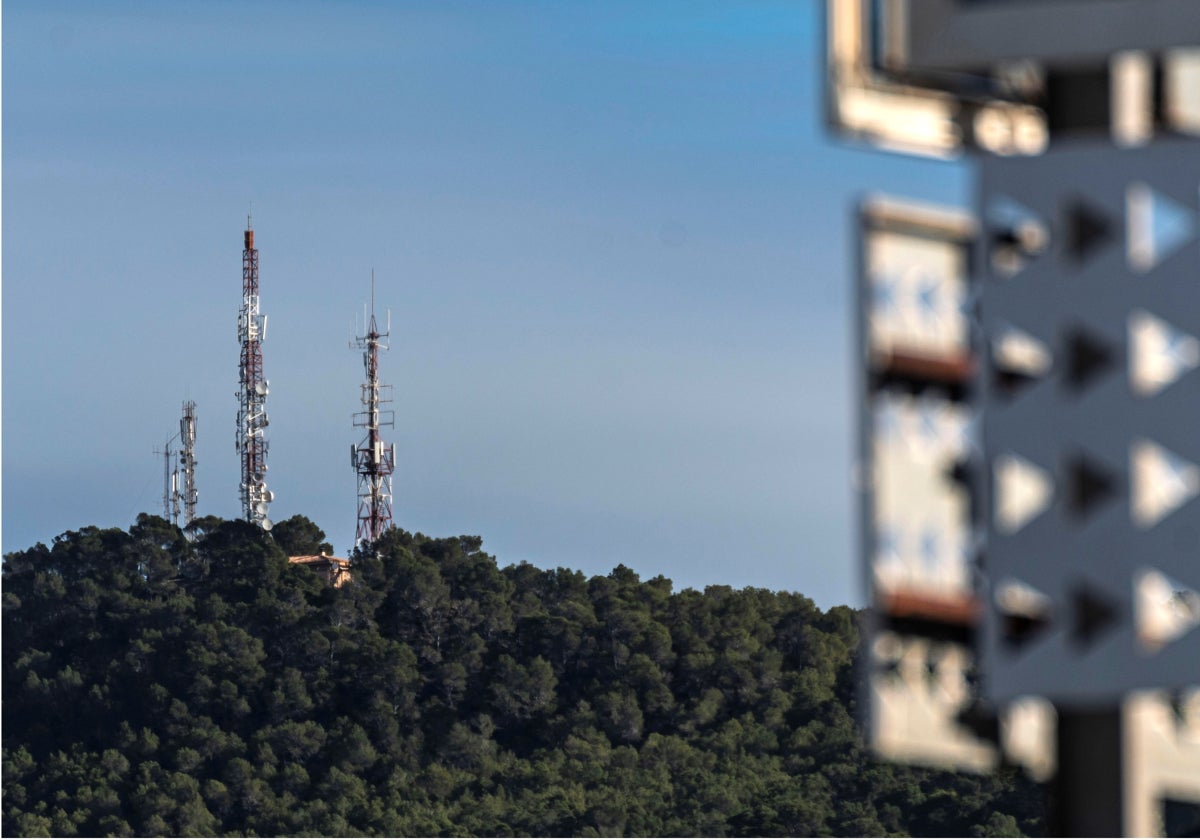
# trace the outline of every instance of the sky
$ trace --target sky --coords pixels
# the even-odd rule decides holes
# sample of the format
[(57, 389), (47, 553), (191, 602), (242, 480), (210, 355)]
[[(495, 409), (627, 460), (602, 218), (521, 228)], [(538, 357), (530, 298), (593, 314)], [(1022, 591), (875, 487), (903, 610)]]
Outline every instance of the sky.
[(354, 543), (357, 482), (348, 457), (363, 374), (361, 353), (348, 347), (375, 273), (377, 309), (392, 325), (380, 377), (395, 388), (395, 524), (433, 536), (478, 535), (498, 561), (605, 574), (622, 563), (646, 578), (664, 574), (679, 589), (717, 584), (803, 592), (823, 607), (864, 601), (855, 559), (851, 291), (854, 204), (868, 191), (961, 206), (970, 186), (965, 165), (892, 156), (839, 142), (823, 128), (819, 5), (813, 0), (613, 0), (609, 2), (355, 2), (5, 0), (2, 33), (2, 549), (8, 553), (83, 526), (128, 527), (140, 512), (162, 513), (162, 458), (153, 454), (177, 428), (183, 399), (197, 401), (199, 514), (240, 516), (235, 436), (242, 232), (251, 211), (261, 263), (261, 309), (267, 316), (270, 517), (310, 516), (343, 556)]

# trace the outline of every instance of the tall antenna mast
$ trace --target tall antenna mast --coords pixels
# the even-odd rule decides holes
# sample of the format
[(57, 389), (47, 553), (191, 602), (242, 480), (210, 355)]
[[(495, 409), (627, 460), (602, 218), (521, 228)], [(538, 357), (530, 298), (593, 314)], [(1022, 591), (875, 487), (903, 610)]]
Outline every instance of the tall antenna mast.
[(179, 435), (173, 435), (166, 440), (162, 450), (155, 450), (155, 455), (162, 454), (164, 461), (163, 519), (178, 527), (180, 511), (178, 487), (179, 481), (179, 474), (178, 469), (172, 469), (173, 456), (175, 452), (172, 445)]
[(389, 349), (384, 341), (390, 336), (390, 312), (388, 330), (380, 334), (374, 312), (374, 274), (372, 270), (371, 311), (365, 336), (357, 336), (351, 347), (363, 350), (366, 381), (361, 387), (361, 399), (364, 410), (354, 414), (354, 426), (365, 429), (365, 436), (357, 446), (352, 446), (352, 464), (358, 476), (358, 504), (356, 545), (377, 540), (392, 524), (392, 477), (395, 461), (394, 445), (385, 444), (380, 433), (381, 426), (394, 427), (394, 410), (381, 410), (380, 405), (392, 402), (390, 385), (379, 385), (379, 349)]
[(249, 214), (244, 239), (243, 264), (243, 300), (238, 323), (239, 339), (241, 343), (239, 405), (236, 443), (241, 469), (240, 492), (243, 518), (269, 531), (273, 524), (267, 516), (268, 506), (274, 495), (267, 487), (265, 479), (268, 444), (264, 435), (268, 420), (265, 403), (269, 388), (264, 376), (261, 343), (265, 340), (267, 320), (259, 311), (259, 256), (254, 244), (254, 234)]
[(180, 430), (181, 449), (179, 459), (179, 469), (183, 477), (181, 496), (183, 505), (183, 522), (184, 528), (195, 519), (198, 494), (195, 484), (195, 470), (196, 462), (194, 449), (196, 438), (196, 405), (194, 401), (188, 400), (183, 403)]

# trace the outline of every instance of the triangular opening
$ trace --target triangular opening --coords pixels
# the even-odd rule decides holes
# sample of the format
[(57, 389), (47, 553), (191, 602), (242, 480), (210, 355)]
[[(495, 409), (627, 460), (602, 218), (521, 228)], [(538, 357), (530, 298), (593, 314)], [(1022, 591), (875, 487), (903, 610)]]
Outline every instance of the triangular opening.
[(1131, 185), (1127, 191), (1127, 231), (1128, 257), (1131, 267), (1139, 271), (1149, 271), (1195, 236), (1197, 219), (1195, 211), (1165, 196), (1146, 184), (1140, 182)]
[(970, 459), (965, 457), (961, 457), (954, 460), (946, 470), (945, 474), (948, 480), (960, 486), (967, 488), (971, 487), (972, 467)]
[(1002, 618), (1000, 630), (1003, 642), (1011, 649), (1021, 649), (1048, 628), (1052, 618), (1052, 601), (1049, 596), (1024, 582), (1009, 578), (997, 587), (995, 597), (997, 608)]
[(1120, 611), (1116, 602), (1102, 596), (1090, 588), (1079, 586), (1072, 595), (1073, 623), (1071, 637), (1081, 647), (1091, 646), (1104, 634), (1115, 628), (1120, 619)]
[(886, 275), (879, 275), (874, 278), (871, 287), (872, 309), (877, 312), (890, 314), (896, 309), (895, 290), (895, 281)]
[(929, 319), (936, 319), (943, 309), (940, 298), (942, 291), (942, 285), (940, 279), (936, 278), (924, 277), (915, 290), (915, 299), (918, 311), (922, 318)]
[(1137, 575), (1134, 582), (1137, 637), (1139, 642), (1147, 652), (1156, 652), (1164, 646), (1178, 639), (1200, 625), (1200, 593), (1157, 570), (1146, 568)]
[(1128, 317), (1128, 330), (1130, 351), (1129, 373), (1132, 390), (1140, 396), (1153, 396), (1190, 371), (1200, 366), (1200, 339), (1180, 330), (1163, 320), (1143, 310), (1135, 310)]
[(996, 391), (1011, 399), (1034, 382), (1045, 376), (1052, 367), (1053, 357), (1046, 345), (1031, 334), (1009, 324), (1000, 325), (991, 343), (993, 362), (993, 379)]
[(939, 687), (942, 680), (942, 675), (940, 671), (940, 661), (935, 648), (931, 647), (927, 652), (926, 656), (922, 664), (922, 674), (924, 681), (926, 690), (931, 694), (935, 692)]
[(1093, 514), (1095, 509), (1111, 499), (1117, 493), (1117, 482), (1114, 475), (1084, 456), (1076, 456), (1068, 461), (1066, 469), (1066, 501), (1069, 512), (1078, 518), (1085, 518)]
[(1039, 217), (1023, 205), (1008, 197), (1002, 196), (996, 198), (988, 205), (987, 220), (993, 231), (991, 258), (994, 270), (1002, 276), (1011, 277), (1023, 269), (1030, 259), (1044, 251), (1049, 240), (1047, 227)]
[(879, 664), (879, 674), (886, 679), (898, 681), (902, 681), (902, 677), (900, 669), (900, 659), (883, 660)]
[(986, 705), (980, 699), (975, 699), (955, 716), (956, 722), (977, 738), (990, 743), (998, 743), (1000, 736), (1000, 720), (995, 710)]
[(967, 673), (971, 666), (971, 657), (965, 648), (957, 644), (930, 645), (927, 663), (927, 678), (926, 689), (939, 703), (951, 708), (960, 708), (968, 698), (971, 688), (968, 682)]
[(1190, 729), (1192, 720), (1200, 720), (1200, 692), (1186, 689), (1181, 691), (1172, 691), (1167, 696), (1167, 702), (1170, 709), (1173, 722), (1181, 730)]
[(994, 380), (995, 390), (1010, 399), (1014, 397), (1036, 381), (1036, 377), (1031, 377), (1015, 370), (1003, 368), (996, 368)]
[(1107, 343), (1097, 338), (1086, 330), (1076, 327), (1066, 335), (1066, 381), (1075, 390), (1083, 390), (1097, 377), (1114, 365), (1115, 353)]
[(905, 652), (905, 647), (894, 633), (883, 632), (876, 637), (872, 646), (876, 668), (882, 676), (897, 680), (901, 680), (901, 672), (900, 665)]
[(1130, 450), (1131, 484), (1130, 502), (1132, 519), (1139, 527), (1150, 528), (1200, 493), (1200, 467), (1149, 440), (1135, 440)]
[(996, 507), (995, 514), (996, 525), (999, 530), (1010, 533), (1018, 531), (1047, 508), (1053, 495), (1054, 485), (1048, 472), (1020, 457), (1012, 454), (1006, 454), (996, 457), (993, 468), (994, 474)]
[(1076, 199), (1066, 206), (1066, 234), (1065, 239), (1067, 251), (1076, 262), (1081, 263), (1087, 260), (1113, 237), (1113, 224), (1106, 214), (1080, 199)]

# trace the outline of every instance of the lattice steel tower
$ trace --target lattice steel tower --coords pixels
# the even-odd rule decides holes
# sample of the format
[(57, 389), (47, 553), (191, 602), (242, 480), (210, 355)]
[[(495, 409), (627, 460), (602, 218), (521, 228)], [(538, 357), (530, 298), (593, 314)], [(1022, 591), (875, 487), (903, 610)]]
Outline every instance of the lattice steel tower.
[(365, 335), (357, 337), (350, 347), (362, 350), (367, 382), (361, 386), (361, 399), (364, 410), (354, 414), (354, 426), (365, 429), (365, 436), (357, 446), (352, 446), (352, 463), (358, 476), (358, 504), (356, 545), (378, 539), (392, 524), (392, 476), (395, 460), (394, 445), (385, 444), (380, 433), (381, 426), (394, 426), (394, 410), (381, 410), (380, 405), (392, 402), (390, 385), (380, 385), (378, 380), (379, 350), (389, 348), (384, 342), (390, 336), (390, 312), (387, 331), (379, 332), (374, 310), (374, 277), (372, 272), (371, 310)]
[(179, 470), (182, 474), (182, 489), (178, 491), (181, 495), (183, 508), (183, 524), (185, 528), (195, 518), (198, 495), (195, 484), (195, 470), (196, 462), (194, 449), (196, 440), (196, 405), (194, 401), (188, 400), (183, 403), (180, 425), (180, 436), (181, 446), (179, 458)]
[(241, 467), (240, 492), (243, 518), (270, 531), (272, 524), (267, 516), (268, 506), (274, 495), (266, 486), (268, 443), (264, 434), (267, 426), (266, 399), (269, 389), (263, 374), (263, 361), (261, 345), (266, 336), (267, 318), (259, 311), (259, 256), (254, 244), (254, 234), (249, 216), (244, 238), (243, 265), (243, 300), (238, 322), (239, 339), (241, 346), (239, 404), (236, 445)]

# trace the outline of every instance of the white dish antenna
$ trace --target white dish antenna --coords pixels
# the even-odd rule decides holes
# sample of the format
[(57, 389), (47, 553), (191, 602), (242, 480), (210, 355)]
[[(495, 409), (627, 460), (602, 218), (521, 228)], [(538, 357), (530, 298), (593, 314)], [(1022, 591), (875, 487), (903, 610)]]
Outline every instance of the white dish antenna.
[(261, 523), (261, 527), (262, 527), (264, 531), (270, 531), (273, 527), (273, 522), (268, 518), (264, 518)]

